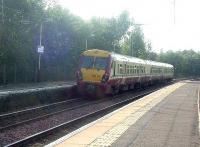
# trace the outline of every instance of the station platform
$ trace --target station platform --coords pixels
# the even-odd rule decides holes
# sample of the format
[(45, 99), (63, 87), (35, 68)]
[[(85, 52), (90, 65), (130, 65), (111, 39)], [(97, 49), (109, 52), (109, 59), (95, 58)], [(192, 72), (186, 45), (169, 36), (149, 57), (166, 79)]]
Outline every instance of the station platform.
[(51, 146), (60, 147), (97, 147), (101, 146), (126, 147), (195, 147), (200, 146), (199, 129), (199, 88), (200, 82), (196, 81), (182, 81), (174, 84), (163, 88), (157, 91), (131, 103), (87, 125), (82, 127), (75, 131), (57, 140), (46, 146), (47, 147), (53, 147)]
[(76, 96), (76, 83), (72, 81), (68, 81), (66, 82), (60, 81), (62, 82), (43, 82), (39, 83), (23, 84), (17, 84), (0, 86), (0, 114), (8, 113), (33, 107), (34, 106), (38, 106), (42, 105), (56, 102), (65, 100), (72, 97)]
[(65, 82), (61, 81), (59, 82), (43, 82), (39, 83), (25, 84), (18, 84), (4, 85), (0, 86), (0, 97), (9, 95), (14, 94), (18, 94), (30, 92), (46, 90), (51, 89), (65, 88), (70, 87), (76, 85), (76, 82), (75, 81), (71, 81)]

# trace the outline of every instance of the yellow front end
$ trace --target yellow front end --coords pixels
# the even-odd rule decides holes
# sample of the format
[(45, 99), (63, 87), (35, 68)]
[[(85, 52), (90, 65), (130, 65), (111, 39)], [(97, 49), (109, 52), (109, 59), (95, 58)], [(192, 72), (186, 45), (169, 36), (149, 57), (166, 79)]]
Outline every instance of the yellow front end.
[(105, 74), (105, 70), (90, 69), (85, 68), (81, 68), (82, 75), (83, 77), (83, 81), (88, 82), (100, 83), (104, 74)]
[(110, 53), (106, 51), (95, 49), (91, 50), (89, 50), (84, 52), (82, 55), (83, 55), (83, 59), (81, 67), (82, 79), (83, 82), (94, 83), (100, 83), (102, 80), (103, 76), (105, 73), (108, 62), (109, 57), (108, 59)]

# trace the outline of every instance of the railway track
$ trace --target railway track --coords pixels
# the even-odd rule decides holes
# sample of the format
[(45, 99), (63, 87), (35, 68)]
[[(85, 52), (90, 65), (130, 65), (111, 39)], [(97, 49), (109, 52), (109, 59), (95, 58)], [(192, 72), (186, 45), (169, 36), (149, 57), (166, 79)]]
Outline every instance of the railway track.
[(107, 98), (101, 99), (102, 100), (92, 101), (86, 100), (79, 98), (75, 98), (77, 99), (72, 99), (60, 102), (50, 104), (32, 108), (27, 109), (10, 113), (0, 115), (0, 131), (3, 131), (7, 129), (11, 129), (20, 125), (22, 125), (31, 122), (46, 118), (63, 112), (81, 108), (82, 107), (89, 105), (91, 105), (105, 101), (107, 101)]
[[(55, 134), (58, 133), (64, 129), (66, 129), (75, 124), (77, 124), (83, 121), (87, 120), (91, 118), (98, 117), (96, 116), (100, 117), (108, 113), (135, 100), (136, 99), (137, 99), (153, 92), (161, 88), (156, 87), (152, 88), (151, 88), (145, 91), (146, 92), (142, 91), (137, 92), (134, 96), (130, 96), (130, 95), (125, 98), (125, 97), (126, 94), (117, 96), (115, 98), (111, 99), (109, 99), (110, 101), (114, 101), (114, 102), (104, 106), (105, 107), (99, 107), (99, 109), (93, 109), (93, 111), (90, 111), (86, 113), (85, 114), (67, 121), (44, 130), (34, 134), (35, 135), (29, 135), (29, 136), (25, 138), (9, 144), (6, 145), (9, 146), (25, 146), (28, 144), (32, 143), (37, 140), (43, 138), (44, 138), (51, 134)], [(95, 101), (78, 106), (76, 106), (76, 109), (80, 109), (79, 111), (83, 110), (80, 108), (83, 107), (87, 107), (87, 104), (89, 108), (89, 105), (95, 105), (96, 103), (97, 107), (96, 108), (98, 107), (97, 103), (102, 103), (106, 101), (106, 100), (99, 100), (100, 101)], [(75, 109), (75, 107), (70, 108), (73, 109)], [(123, 99), (119, 98), (122, 97), (125, 99)], [(107, 98), (107, 102), (108, 100)]]
[(48, 104), (40, 106), (30, 108), (18, 111), (2, 114), (0, 116), (0, 131), (2, 131), (6, 129), (8, 129), (12, 127), (17, 127), (15, 126), (20, 125), (31, 121), (36, 120), (49, 116), (53, 115), (60, 112), (64, 111), (67, 106), (69, 105), (73, 105), (73, 103), (78, 103), (81, 99), (82, 98), (78, 98), (74, 99), (71, 99), (59, 102)]

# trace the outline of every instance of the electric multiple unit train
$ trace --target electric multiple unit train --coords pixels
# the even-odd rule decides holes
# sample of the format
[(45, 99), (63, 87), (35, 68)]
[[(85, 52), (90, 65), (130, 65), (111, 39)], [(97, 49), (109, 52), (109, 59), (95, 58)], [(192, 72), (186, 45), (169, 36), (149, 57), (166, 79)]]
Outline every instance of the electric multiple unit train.
[(133, 89), (136, 87), (144, 85), (150, 85), (154, 83), (173, 80), (174, 70), (173, 65), (153, 61), (145, 60), (133, 57), (117, 54), (115, 53), (97, 49), (93, 49), (85, 51), (81, 54), (80, 60), (79, 67), (76, 73), (78, 90), (82, 94), (93, 94), (97, 96), (101, 96), (105, 94), (115, 94), (122, 90), (126, 90)]

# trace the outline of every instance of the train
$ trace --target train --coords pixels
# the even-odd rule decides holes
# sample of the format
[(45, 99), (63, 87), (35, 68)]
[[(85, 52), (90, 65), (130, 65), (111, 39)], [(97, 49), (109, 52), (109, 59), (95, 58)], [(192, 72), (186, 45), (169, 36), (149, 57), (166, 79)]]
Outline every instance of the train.
[(138, 87), (155, 84), (153, 83), (166, 82), (172, 80), (174, 75), (174, 69), (173, 65), (167, 63), (155, 62), (157, 61), (144, 60), (139, 58), (118, 54), (116, 53), (98, 49), (92, 49), (84, 51), (80, 56), (80, 59), (78, 68), (76, 72), (76, 78), (78, 90), (81, 95), (91, 95), (99, 97), (109, 94), (116, 94), (120, 92), (120, 91), (124, 91), (134, 89)]

